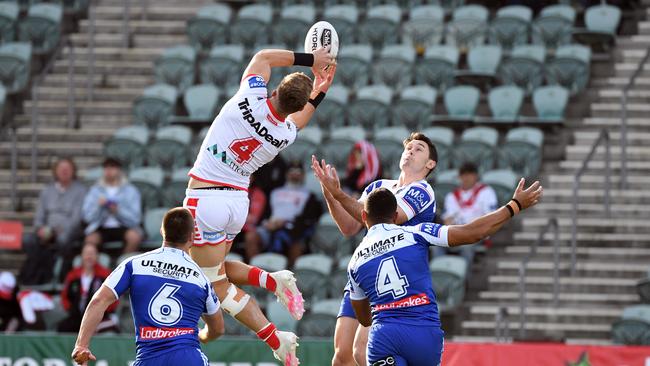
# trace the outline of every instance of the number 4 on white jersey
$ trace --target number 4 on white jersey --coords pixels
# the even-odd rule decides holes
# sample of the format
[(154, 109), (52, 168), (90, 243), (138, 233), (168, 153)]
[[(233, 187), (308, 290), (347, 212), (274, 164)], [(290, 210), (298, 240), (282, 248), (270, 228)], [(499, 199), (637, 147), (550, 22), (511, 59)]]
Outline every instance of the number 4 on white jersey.
[(392, 256), (382, 260), (378, 268), (376, 287), (376, 291), (379, 296), (382, 296), (390, 292), (395, 299), (406, 295), (406, 290), (409, 285), (407, 278), (401, 274), (394, 257)]

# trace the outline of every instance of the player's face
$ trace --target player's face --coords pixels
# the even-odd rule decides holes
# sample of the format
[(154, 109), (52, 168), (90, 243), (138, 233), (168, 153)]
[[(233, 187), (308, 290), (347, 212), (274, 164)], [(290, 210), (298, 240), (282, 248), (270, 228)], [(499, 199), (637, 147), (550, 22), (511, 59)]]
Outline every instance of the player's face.
[(400, 170), (408, 170), (412, 172), (427, 172), (435, 166), (433, 161), (429, 157), (429, 150), (428, 146), (425, 142), (418, 140), (411, 140), (405, 147), (400, 160)]

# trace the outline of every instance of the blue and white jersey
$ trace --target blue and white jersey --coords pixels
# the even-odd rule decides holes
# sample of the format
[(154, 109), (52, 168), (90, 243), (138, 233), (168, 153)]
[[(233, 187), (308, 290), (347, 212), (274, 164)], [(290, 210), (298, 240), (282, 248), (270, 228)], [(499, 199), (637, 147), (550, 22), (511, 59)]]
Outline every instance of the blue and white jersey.
[(436, 212), (436, 204), (434, 191), (430, 184), (425, 180), (416, 181), (402, 187), (398, 187), (399, 181), (395, 180), (382, 179), (369, 184), (365, 189), (358, 202), (365, 202), (369, 194), (376, 189), (383, 187), (389, 190), (395, 195), (398, 205), (404, 212), (408, 219), (403, 225), (408, 226), (416, 225), (422, 223), (434, 221)]
[(142, 360), (158, 356), (163, 353), (186, 347), (200, 348), (197, 324), (202, 314), (215, 314), (220, 309), (220, 303), (209, 282), (195, 262), (183, 250), (167, 247), (161, 248), (127, 259), (114, 270), (104, 283), (118, 298), (129, 289), (130, 298), (136, 333), (137, 359)]
[(369, 299), (374, 322), (396, 322), (403, 324), (441, 326), (428, 263), (428, 249), (429, 245), (448, 246), (447, 237), (448, 226), (430, 223), (413, 226), (400, 226), (392, 224), (379, 224), (370, 228), (367, 234), (355, 251), (348, 266), (348, 275), (351, 286), (350, 295), (351, 300)]

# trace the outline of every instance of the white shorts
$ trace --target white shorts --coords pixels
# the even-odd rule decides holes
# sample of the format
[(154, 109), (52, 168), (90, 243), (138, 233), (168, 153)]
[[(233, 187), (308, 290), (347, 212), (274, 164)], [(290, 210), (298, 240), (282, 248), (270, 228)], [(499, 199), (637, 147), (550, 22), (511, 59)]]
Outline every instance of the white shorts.
[(195, 219), (195, 227), (194, 246), (215, 245), (228, 241), (232, 241), (241, 230), (246, 221), (249, 207), (249, 201), (247, 191), (205, 190), (187, 189), (183, 207), (188, 208)]

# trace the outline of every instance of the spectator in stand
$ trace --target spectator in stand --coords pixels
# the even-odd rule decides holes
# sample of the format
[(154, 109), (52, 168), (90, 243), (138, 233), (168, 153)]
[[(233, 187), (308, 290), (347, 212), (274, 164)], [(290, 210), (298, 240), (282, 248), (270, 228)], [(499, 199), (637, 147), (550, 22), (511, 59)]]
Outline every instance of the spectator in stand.
[(346, 177), (342, 186), (352, 193), (359, 197), (366, 186), (370, 183), (380, 178), (382, 173), (379, 156), (377, 151), (373, 144), (367, 141), (364, 140), (356, 142), (348, 158), (346, 173)]
[[(72, 269), (66, 276), (64, 287), (61, 294), (61, 301), (64, 309), (68, 312), (68, 316), (59, 323), (58, 327), (58, 331), (63, 332), (79, 332), (82, 319), (85, 310), (93, 296), (100, 288), (104, 281), (109, 275), (111, 271), (98, 263), (98, 253), (97, 248), (93, 245), (85, 245), (82, 250), (81, 256), (82, 262), (80, 266)], [(118, 323), (112, 314), (117, 307), (119, 301), (115, 301), (106, 311), (97, 329), (98, 332), (113, 331), (119, 331)]]
[(16, 280), (13, 274), (5, 271), (0, 273), (0, 331), (7, 333), (12, 333), (21, 330), (24, 324), (20, 306), (17, 298), (18, 292), (18, 288), (16, 285)]
[(87, 190), (85, 186), (76, 180), (76, 167), (73, 160), (68, 158), (60, 158), (53, 166), (52, 170), (54, 181), (45, 187), (40, 193), (33, 224), (36, 233), (25, 236), (23, 247), (27, 257), (21, 270), (19, 278), (21, 283), (27, 285), (43, 284), (52, 280), (52, 269), (57, 258), (63, 258), (63, 270), (67, 271), (71, 266), (72, 259), (79, 249), (82, 235), (81, 226), (82, 221), (81, 212), (82, 204)]
[[(466, 224), (479, 217), (496, 210), (498, 203), (495, 191), (489, 186), (480, 182), (476, 164), (470, 162), (466, 162), (459, 168), (459, 177), (461, 185), (445, 196), (445, 207), (442, 217), (445, 225), (459, 225)], [(464, 245), (459, 248), (461, 255), (467, 260), (468, 268), (471, 267), (478, 242), (472, 245)], [(434, 255), (436, 256), (445, 254), (448, 248), (438, 247), (434, 247)]]
[(247, 257), (251, 258), (261, 251), (268, 252), (284, 253), (288, 258), (289, 268), (305, 250), (306, 242), (313, 234), (315, 226), (323, 211), (322, 205), (312, 192), (304, 185), (304, 169), (301, 163), (295, 162), (289, 165), (286, 175), (286, 184), (272, 191), (270, 197), (271, 216), (260, 225), (255, 232), (248, 236), (245, 244)]
[(122, 171), (122, 165), (117, 159), (107, 158), (103, 164), (104, 171), (103, 176), (90, 190), (83, 203), (83, 219), (88, 225), (85, 230), (86, 236), (84, 242), (87, 245), (99, 246), (103, 243), (111, 241), (123, 241), (125, 245), (123, 251), (125, 253), (133, 252), (137, 250), (143, 238), (143, 232), (141, 228), (142, 215), (141, 210), (141, 197), (137, 188), (128, 182)]
[[(240, 243), (246, 243), (252, 240), (251, 236), (256, 236), (256, 230), (265, 214), (267, 205), (267, 197), (263, 189), (259, 185), (257, 179), (257, 173), (251, 175), (251, 182), (249, 188), (248, 195), (250, 203), (248, 215), (245, 223), (241, 231), (244, 235), (238, 235), (236, 239)], [(248, 253), (239, 253), (243, 255)]]
[(277, 155), (272, 161), (264, 165), (256, 171), (256, 180), (257, 186), (261, 188), (268, 197), (273, 190), (284, 185), (285, 184), (285, 180), (287, 168), (287, 162), (283, 159), (281, 155)]

